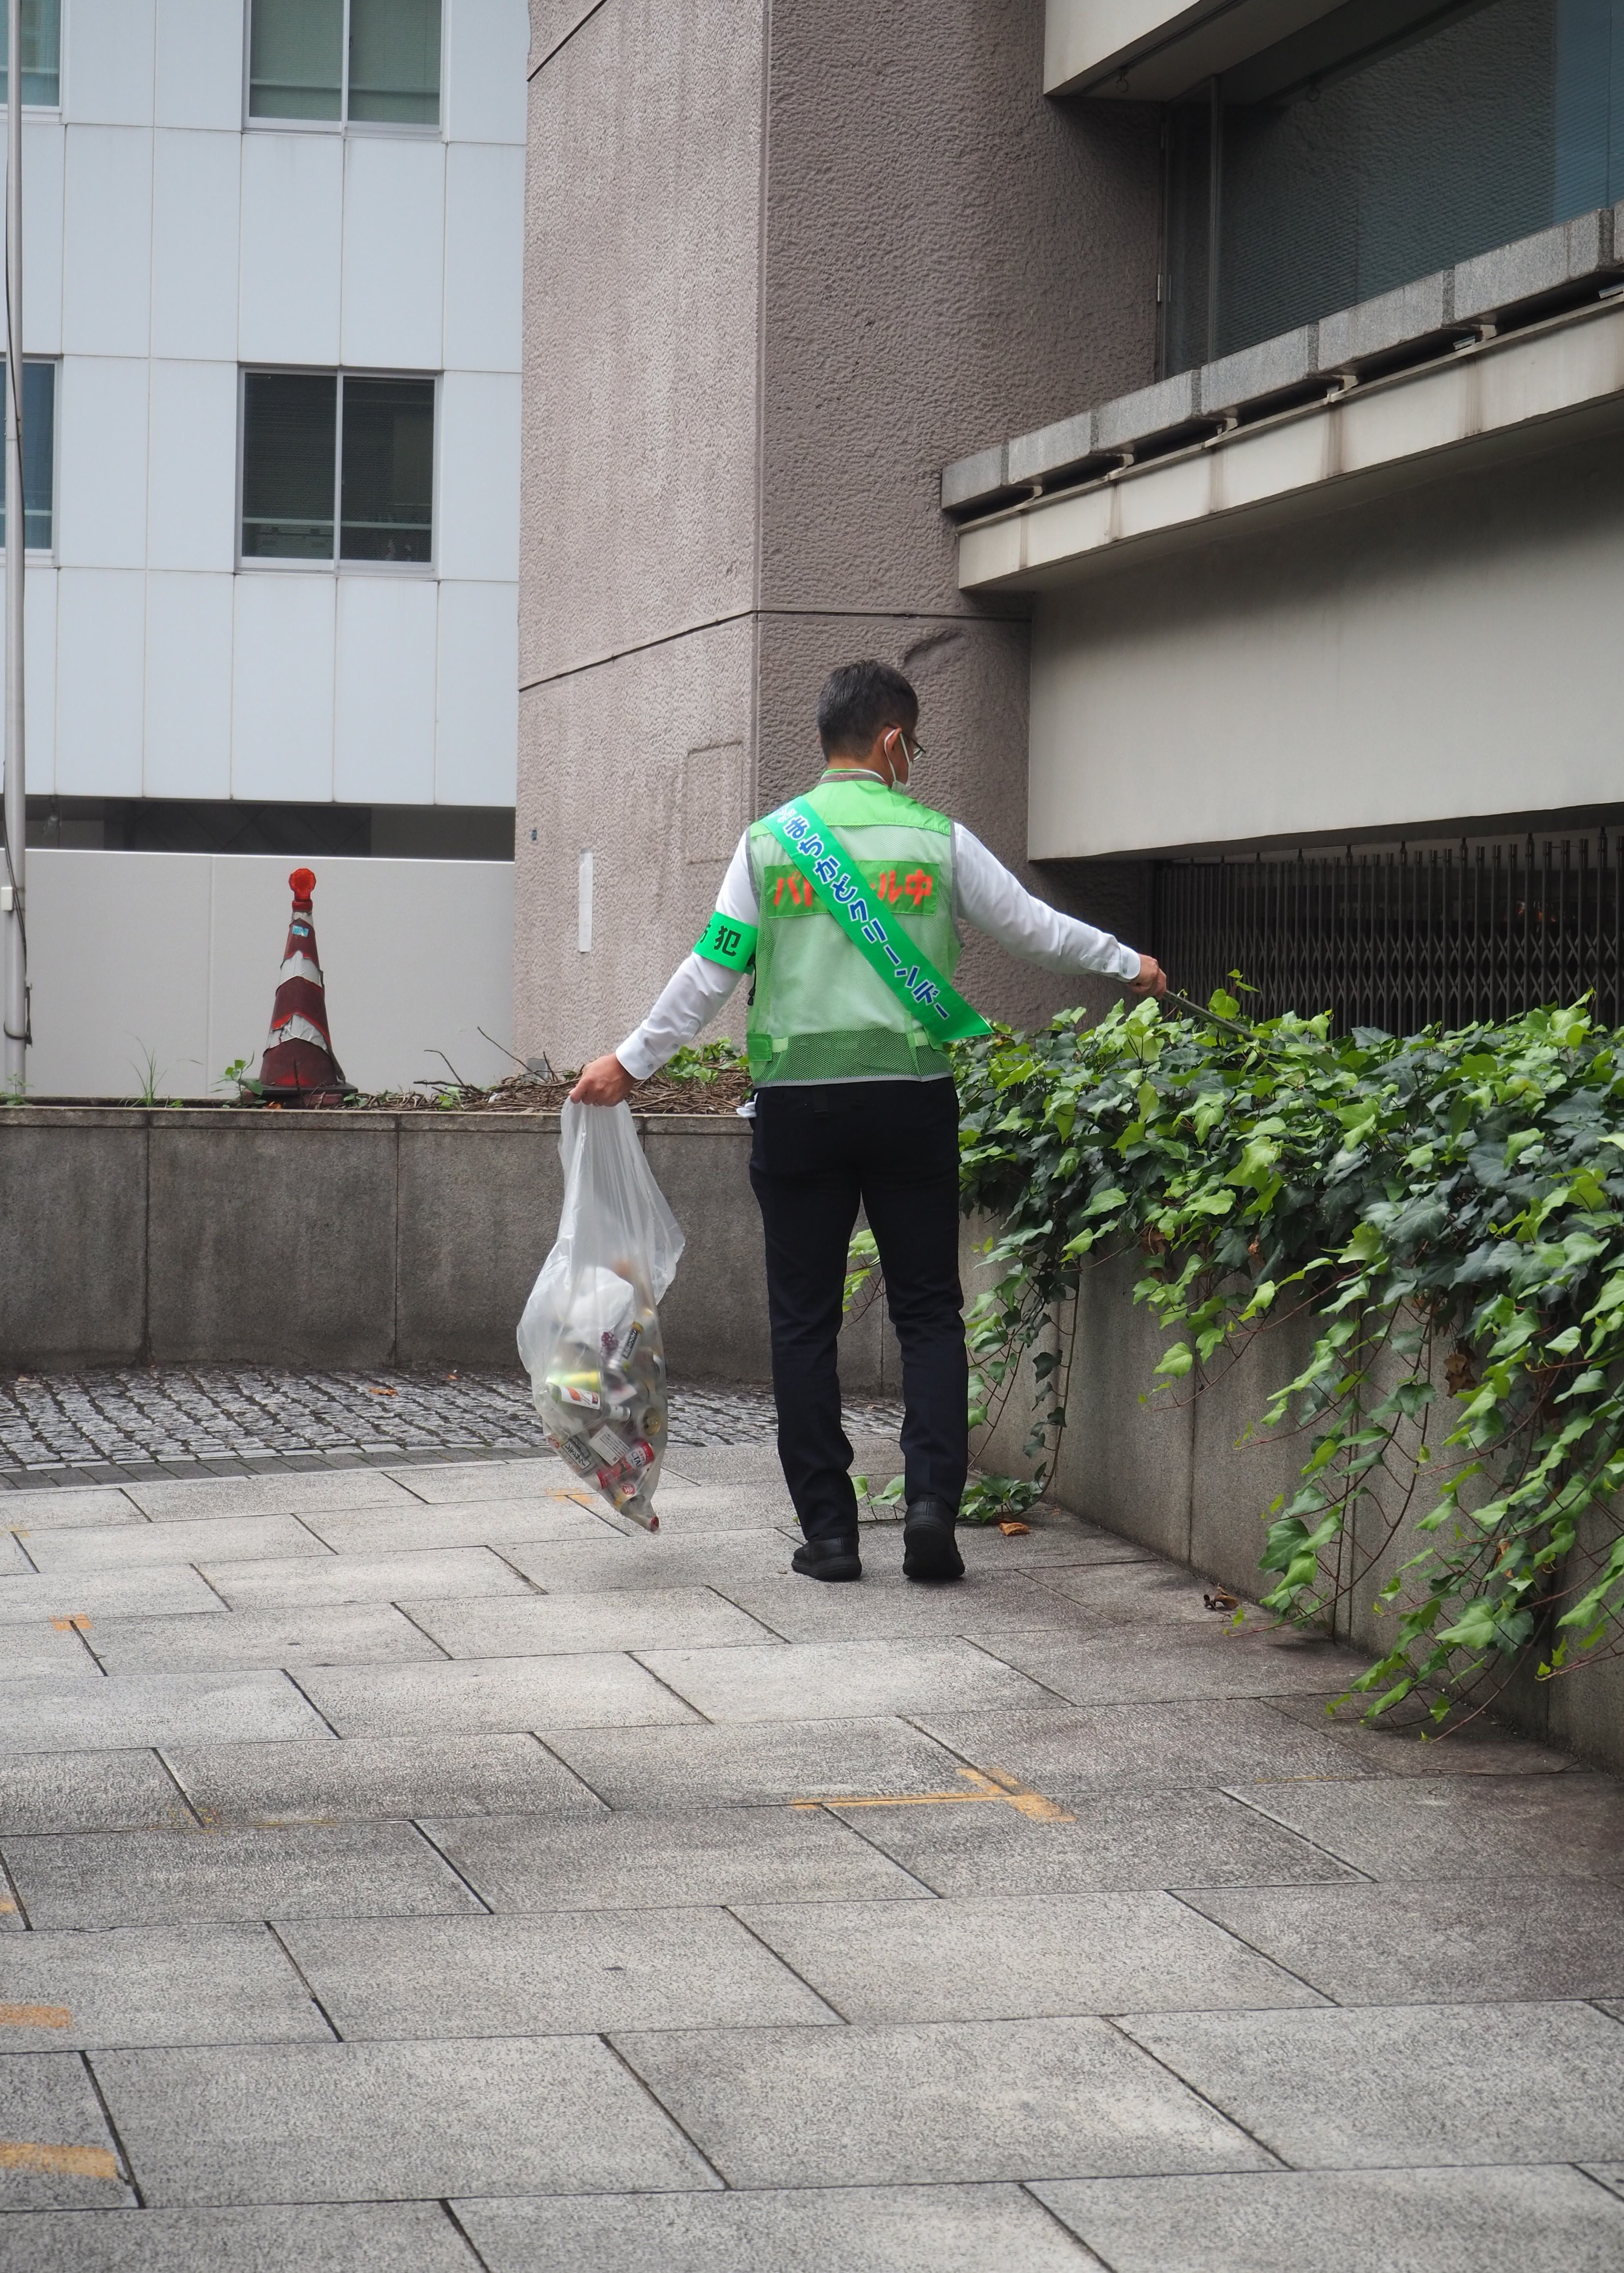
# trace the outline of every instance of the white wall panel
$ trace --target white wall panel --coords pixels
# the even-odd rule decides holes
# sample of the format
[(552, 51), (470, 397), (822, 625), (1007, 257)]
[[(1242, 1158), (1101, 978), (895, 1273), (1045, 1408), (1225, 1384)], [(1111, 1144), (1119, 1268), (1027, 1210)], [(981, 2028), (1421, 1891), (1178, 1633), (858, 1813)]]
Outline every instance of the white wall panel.
[[(29, 859), (35, 1046), (29, 1056), (29, 1085), (41, 1095), (136, 1095), (152, 1052), (160, 1095), (208, 1096), (228, 1061), (247, 1055), (257, 1065), (265, 1043), (289, 908), (289, 858), (41, 850)], [(496, 1080), (509, 1064), (476, 1030), (505, 1037), (511, 1024), (512, 863), (324, 859), (316, 856), (315, 921), (337, 1052), (348, 1076), (371, 1091), (404, 1089), (417, 1075), (443, 1070), (429, 1051), (442, 1048), (470, 1079)]]
[(207, 1064), (210, 860), (189, 855), (40, 850), (30, 853), (28, 876), (34, 1046), (28, 1054), (28, 1085), (42, 1095), (139, 1095), (149, 1051), (164, 1094), (206, 1095), (214, 1068)]
[(160, 125), (237, 130), (242, 124), (244, 98), (244, 36), (248, 11), (236, 0), (158, 0), (155, 79), (155, 122)]
[(438, 370), (441, 361), (443, 281), (445, 151), (440, 140), (356, 136), (347, 139), (344, 154), (342, 360), (348, 366), (377, 365), (423, 370)]
[(427, 804), (433, 799), (436, 607), (436, 587), (427, 579), (350, 574), (338, 578), (336, 691), (335, 715), (335, 795), (340, 801)]
[(147, 562), (153, 568), (231, 571), (235, 564), (237, 399), (237, 371), (234, 364), (154, 361), (151, 365)]
[(64, 566), (139, 568), (146, 560), (149, 364), (135, 358), (69, 355), (61, 364), (56, 554)]
[(64, 795), (139, 796), (142, 779), (146, 577), (142, 572), (64, 567), (58, 574), (56, 789)]
[[(25, 664), (26, 789), (30, 794), (47, 795), (55, 789), (56, 675), (57, 596), (57, 572), (30, 560), (25, 580)], [(4, 607), (4, 575), (0, 569), (0, 608)], [(4, 743), (4, 720), (0, 717), (0, 747)]]
[(326, 800), (333, 796), (333, 724), (335, 576), (262, 570), (237, 575), (232, 726), (232, 795), (251, 799)]
[(441, 803), (512, 805), (515, 801), (517, 723), (517, 596), (513, 585), (447, 582), (440, 586), (438, 739), (434, 797)]
[[(63, 9), (63, 109), (69, 120), (102, 124), (151, 124), (153, 117), (155, 0), (71, 0)], [(222, 13), (233, 12), (231, 0), (215, 0)]]
[(523, 146), (525, 139), (530, 24), (527, 0), (448, 0), (442, 109), (449, 135), (455, 139), (505, 142)]
[[(64, 201), (64, 128), (54, 120), (26, 118), (23, 135), (24, 193), (24, 331), (26, 353), (56, 355), (61, 349)], [(0, 125), (0, 151), (6, 139)]]
[(515, 375), (447, 371), (440, 387), (439, 489), (435, 556), (442, 574), (451, 577), (518, 579), (520, 379)]
[(447, 150), (447, 188), (444, 363), (447, 368), (516, 371), (520, 368), (525, 154), (523, 149), (488, 144), (460, 144)]
[(153, 136), (149, 130), (119, 126), (70, 125), (66, 131), (64, 172), (63, 344), (66, 353), (142, 356), (148, 350)]
[(146, 637), (144, 794), (149, 797), (221, 799), (230, 795), (234, 579), (229, 574), (154, 574), (148, 576)]
[(343, 195), (343, 147), (339, 136), (258, 131), (243, 136), (239, 351), (244, 360), (334, 364), (339, 360), (341, 251)]
[[(418, 1076), (443, 1074), (439, 1048), (471, 1080), (498, 1080), (512, 1063), (477, 1032), (481, 1026), (505, 1041), (511, 1032), (513, 863), (316, 858), (313, 916), (335, 1051), (346, 1076), (367, 1091), (404, 1089)], [(293, 862), (254, 856), (214, 859), (214, 929), (208, 961), (212, 980), (207, 1063), (215, 1074), (237, 1055), (258, 1056), (264, 1046), (289, 907), (287, 878)]]
[(222, 132), (161, 130), (154, 135), (152, 275), (152, 352), (158, 356), (236, 360), (238, 321), (238, 250), (241, 159), (239, 137)]

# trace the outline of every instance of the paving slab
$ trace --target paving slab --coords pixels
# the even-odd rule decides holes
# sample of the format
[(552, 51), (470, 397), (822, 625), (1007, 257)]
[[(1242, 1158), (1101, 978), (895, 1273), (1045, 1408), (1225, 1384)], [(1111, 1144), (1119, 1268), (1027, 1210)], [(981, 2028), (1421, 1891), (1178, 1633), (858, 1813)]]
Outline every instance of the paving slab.
[(184, 1800), (156, 1754), (149, 1749), (0, 1754), (0, 1834), (177, 1827), (190, 1822)]
[(308, 1695), (341, 1736), (374, 1736), (409, 1732), (523, 1731), (533, 1729), (658, 1725), (689, 1722), (695, 1717), (686, 1704), (629, 1657), (603, 1652), (544, 1658), (515, 1657), (396, 1668), (320, 1670), (302, 1678)]
[(221, 1516), (297, 1515), (393, 1504), (410, 1506), (411, 1496), (387, 1473), (365, 1467), (351, 1469), (199, 1478), (129, 1484), (124, 1488), (131, 1502), (154, 1522), (194, 1521)]
[(730, 1596), (733, 1587), (788, 1572), (793, 1544), (783, 1530), (766, 1527), (718, 1537), (668, 1538), (665, 1534), (606, 1535), (600, 1544), (581, 1545), (516, 1542), (506, 1558), (547, 1593), (597, 1593), (617, 1588), (710, 1586)]
[(767, 1641), (771, 1638), (758, 1621), (707, 1587), (676, 1587), (654, 1592), (613, 1591), (603, 1594), (529, 1595), (523, 1600), (471, 1601), (413, 1601), (412, 1617), (455, 1659), (710, 1647)]
[[(72, 1625), (64, 1621), (14, 1625), (7, 1629), (0, 1650), (0, 1684), (27, 1681), (41, 1677), (77, 1678), (87, 1674), (99, 1678), (98, 1666)], [(0, 1709), (0, 1729), (4, 1729), (4, 1713)]]
[[(698, 1484), (733, 1485), (754, 1482), (781, 1484), (783, 1472), (774, 1443), (765, 1441), (754, 1444), (708, 1446), (673, 1445), (667, 1453), (664, 1474)], [(887, 1457), (895, 1452), (900, 1466), (898, 1448), (887, 1444)]]
[(635, 1911), (560, 1911), (545, 1916), (289, 1924), (282, 1930), (289, 1947), (340, 2036), (348, 2040), (562, 2035), (622, 2029), (836, 2024), (838, 2015), (730, 1915), (718, 1907)]
[(95, 1527), (144, 1522), (148, 1519), (120, 1488), (106, 1486), (86, 1489), (23, 1489), (7, 1495), (0, 1504), (0, 1528), (26, 1538), (33, 1528), (53, 1530), (86, 1526)]
[(1289, 1721), (1266, 1702), (1220, 1699), (1071, 1708), (1056, 1703), (1029, 1710), (973, 1713), (921, 1712), (920, 1724), (976, 1767), (1008, 1772), (1057, 1799), (1115, 1787), (1187, 1789), (1225, 1782), (1247, 1789), (1261, 1779), (1357, 1776), (1362, 1773), (1359, 1760), (1328, 1733)]
[(208, 1579), (217, 1595), (237, 1611), (434, 1598), (456, 1599), (507, 1595), (531, 1598), (534, 1589), (488, 1547), (466, 1548), (230, 1562), (209, 1568)]
[(477, 1911), (479, 1904), (428, 1842), (409, 1824), (378, 1822), (289, 1827), (120, 1833), (5, 1839), (4, 1857), (34, 1928), (91, 1928), (132, 1924), (322, 1916), (377, 1917)]
[(641, 1662), (711, 1721), (846, 1719), (1041, 1703), (1045, 1693), (1022, 1676), (966, 1642), (950, 1640), (909, 1646), (898, 1642), (872, 1641), (723, 1648), (692, 1651), (662, 1649), (640, 1652)]
[(63, 1573), (0, 1576), (0, 1629), (58, 1617), (212, 1612), (221, 1609), (221, 1599), (192, 1568), (177, 1564), (145, 1569), (92, 1570)]
[(718, 1809), (692, 1816), (607, 1814), (588, 1822), (534, 1821), (520, 1817), (429, 1819), (422, 1827), (493, 1910), (623, 1909), (797, 1898), (814, 1902), (855, 1898), (923, 1898), (925, 1888), (822, 1809), (767, 1808)]
[(1211, 1931), (1174, 1896), (1162, 1892), (954, 1898), (920, 1902), (754, 1903), (741, 1906), (739, 1916), (847, 2021), (867, 2022), (1016, 2019), (1158, 2008), (1177, 2011), (1319, 2005), (1317, 1992), (1226, 1933)]
[(668, 1467), (663, 1473), (656, 1499), (663, 1538), (672, 1541), (769, 1528), (785, 1529), (795, 1525), (793, 1504), (782, 1484), (743, 1484), (729, 1486), (698, 1486), (673, 1476)]
[(259, 1739), (327, 1738), (329, 1732), (297, 1688), (281, 1671), (261, 1670), (239, 1673), (119, 1674), (87, 1683), (77, 1677), (43, 1679), (19, 1684), (7, 1696), (0, 1741), (11, 1752), (121, 1748), (154, 1744), (167, 1738), (179, 1744)]
[(477, 2273), (477, 2261), (445, 2211), (436, 2202), (375, 2205), (24, 2214), (9, 2219), (4, 2229), (7, 2273)]
[(1382, 1776), (1335, 1784), (1279, 1785), (1252, 1796), (1272, 1817), (1375, 1878), (1396, 1879), (1490, 1876), (1607, 1877), (1620, 1875), (1624, 1849), (1624, 1787), (1613, 1777), (1574, 1771), (1560, 1775), (1451, 1775), (1400, 1780)]
[(485, 1499), (511, 1500), (545, 1496), (574, 1486), (573, 1475), (563, 1461), (546, 1455), (516, 1459), (468, 1463), (425, 1463), (385, 1472), (408, 1494), (424, 1503), (461, 1504)]
[(1125, 1792), (1075, 1801), (1073, 1820), (1041, 1820), (999, 1801), (831, 1810), (932, 1890), (942, 1895), (1048, 1894), (1113, 1889), (1333, 1882), (1354, 1879), (1352, 1869), (1222, 1792)]
[(1331, 1730), (1367, 1774), (1383, 1776), (1492, 1775), (1571, 1773), (1576, 1765), (1571, 1756), (1484, 1719), (1471, 1721), (1440, 1737), (1425, 1725), (1364, 1725), (1359, 1699), (1341, 1706), (1334, 1696), (1318, 1697), (1277, 1698), (1272, 1708), (1307, 1727)]
[(1606, 2164), (1588, 2162), (1581, 2166), (1593, 2179), (1624, 2198), (1624, 2163), (1617, 2162)]
[(1530, 1878), (1491, 1882), (1444, 1879), (1314, 1888), (1240, 1888), (1187, 1894), (1192, 1906), (1344, 2005), (1589, 1998), (1624, 1993), (1624, 1883)]
[(598, 1544), (620, 1535), (575, 1497), (538, 1496), (516, 1499), (485, 1499), (470, 1505), (428, 1505), (403, 1497), (400, 1507), (305, 1518), (308, 1529), (334, 1550), (344, 1555), (504, 1546), (519, 1542)]
[(29, 1573), (34, 1568), (25, 1553), (19, 1537), (11, 1532), (0, 1531), (0, 1580)]
[(443, 1654), (418, 1626), (389, 1604), (361, 1604), (231, 1612), (222, 1609), (217, 1615), (96, 1621), (88, 1639), (109, 1674), (163, 1669), (282, 1668), (442, 1659)]
[(954, 1783), (959, 1765), (947, 1751), (894, 1717), (863, 1722), (737, 1724), (641, 1730), (560, 1730), (549, 1733), (549, 1746), (613, 1808), (689, 1811), (780, 1804), (807, 1799), (934, 1792)]
[(0, 2052), (279, 2041), (331, 2041), (330, 2031), (282, 1949), (263, 1924), (190, 1924), (122, 1927), (106, 1932), (32, 1931), (8, 1947), (2, 1969), (5, 2002), (0, 2005)]
[(0, 2212), (117, 2207), (136, 2200), (82, 2059), (71, 2052), (0, 2057)]
[[(1219, 1630), (1234, 1613), (1215, 1614), (1207, 1607), (1206, 1597), (1214, 1592), (1214, 1582), (1173, 1562), (1147, 1557), (1134, 1561), (1115, 1561), (1079, 1568), (1044, 1564), (1040, 1573), (1043, 1584), (1076, 1602), (1093, 1623), (1132, 1624), (1186, 1624)], [(1274, 1624), (1273, 1617), (1246, 1604), (1246, 1615), (1260, 1627)], [(1368, 1661), (1359, 1660), (1359, 1670)]]
[(145, 1569), (169, 1564), (206, 1565), (237, 1559), (259, 1559), (272, 1556), (321, 1556), (329, 1551), (320, 1539), (289, 1514), (268, 1514), (262, 1517), (222, 1515), (184, 1523), (153, 1523), (52, 1531), (32, 1529), (27, 1541), (28, 1557), (41, 1572), (61, 1576)]
[(1577, 2003), (1469, 2004), (1128, 2017), (1118, 2025), (1288, 2164), (1327, 2169), (1549, 2163), (1612, 2155), (1624, 2133), (1624, 2029), (1590, 2006)]
[(211, 1823), (266, 1825), (350, 1819), (477, 1816), (489, 1812), (520, 1818), (602, 1815), (603, 1804), (534, 1737), (525, 1733), (346, 1739), (323, 1744), (269, 1744), (165, 1749), (163, 1757), (199, 1813)]
[[(395, 2200), (607, 2190), (701, 2188), (718, 2183), (703, 2160), (599, 2039), (572, 2037), (115, 2052), (98, 2059), (96, 2072), (147, 2201), (154, 2204)], [(807, 2029), (808, 2037), (845, 2032)]]
[(1264, 2151), (1101, 2019), (1079, 2018), (921, 2026), (648, 2033), (617, 2036), (614, 2044), (731, 2186), (873, 2185), (1166, 2171), (1245, 2170), (1268, 2166)]
[(1029, 1527), (1026, 1534), (1008, 1537), (995, 1525), (959, 1525), (957, 1534), (968, 1571), (989, 1573), (1014, 1569), (1080, 1568), (1109, 1564), (1157, 1564), (1162, 1560), (1139, 1543), (1082, 1519), (1051, 1511), (1035, 1510), (1023, 1519)]
[(763, 2194), (575, 2196), (516, 2202), (458, 2201), (454, 2209), (492, 2273), (1076, 2273), (1099, 2263), (1019, 2187), (993, 2186), (793, 2188)]
[(1246, 2175), (1038, 2182), (1031, 2191), (1118, 2273), (1476, 2273), (1504, 2261), (1524, 2273), (1611, 2273), (1624, 2259), (1624, 2209), (1571, 2168), (1545, 2166), (1500, 2171), (1282, 2172)]
[(1103, 1626), (1086, 1633), (981, 1632), (986, 1648), (1069, 1702), (1084, 1705), (1237, 1698), (1271, 1698), (1296, 1692), (1320, 1692), (1335, 1680), (1351, 1681), (1367, 1662), (1326, 1642), (1285, 1634), (1229, 1632), (1215, 1620), (1212, 1631), (1192, 1624), (1142, 1627)]
[(783, 1638), (797, 1642), (952, 1636), (977, 1637), (1008, 1662), (1001, 1643), (1007, 1634), (1035, 1639), (1034, 1630), (1047, 1627), (1074, 1636), (1086, 1623), (1076, 1604), (1037, 1585), (1021, 1571), (970, 1574), (960, 1584), (945, 1587), (917, 1586), (902, 1578), (899, 1564), (894, 1570), (867, 1570), (860, 1586), (811, 1583), (794, 1574), (726, 1586), (727, 1597)]

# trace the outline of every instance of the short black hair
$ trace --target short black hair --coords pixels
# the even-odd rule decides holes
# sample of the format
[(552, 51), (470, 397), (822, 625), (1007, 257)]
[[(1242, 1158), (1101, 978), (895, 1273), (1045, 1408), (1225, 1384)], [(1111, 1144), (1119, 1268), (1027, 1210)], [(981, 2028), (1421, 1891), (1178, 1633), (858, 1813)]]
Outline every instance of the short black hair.
[(893, 725), (911, 734), (918, 722), (919, 701), (914, 686), (901, 672), (872, 657), (838, 666), (825, 680), (817, 702), (817, 727), (824, 754), (864, 754), (871, 747), (876, 735)]

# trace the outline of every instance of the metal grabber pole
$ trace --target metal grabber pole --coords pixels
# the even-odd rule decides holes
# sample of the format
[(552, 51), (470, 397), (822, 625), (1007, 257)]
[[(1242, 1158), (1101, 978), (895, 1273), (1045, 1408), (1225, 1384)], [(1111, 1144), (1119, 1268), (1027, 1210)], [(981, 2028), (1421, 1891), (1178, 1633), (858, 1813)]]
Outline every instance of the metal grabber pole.
[(24, 708), (24, 566), (26, 531), (22, 465), (21, 0), (10, 0), (7, 8), (7, 126), (5, 279), (6, 326), (4, 436), (5, 589), (4, 800), (5, 868), (0, 891), (4, 934), (4, 1036), (5, 1085), (15, 1095), (25, 1088), (29, 1024), (25, 889), (26, 851), (26, 766)]

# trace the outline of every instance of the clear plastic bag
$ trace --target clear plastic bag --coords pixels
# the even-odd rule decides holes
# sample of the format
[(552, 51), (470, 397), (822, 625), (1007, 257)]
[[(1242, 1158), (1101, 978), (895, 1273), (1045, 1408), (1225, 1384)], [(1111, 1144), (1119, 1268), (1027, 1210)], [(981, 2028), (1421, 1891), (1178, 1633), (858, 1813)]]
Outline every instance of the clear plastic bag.
[(652, 1532), (659, 1527), (653, 1504), (667, 1438), (668, 1399), (658, 1306), (674, 1276), (685, 1239), (648, 1167), (628, 1106), (601, 1107), (565, 1103), (560, 1139), (566, 1188), (558, 1236), (529, 1298), (517, 1332), (520, 1356), (531, 1379), (533, 1400), (554, 1449), (616, 1513)]

